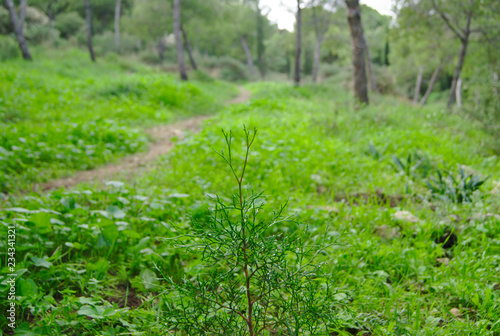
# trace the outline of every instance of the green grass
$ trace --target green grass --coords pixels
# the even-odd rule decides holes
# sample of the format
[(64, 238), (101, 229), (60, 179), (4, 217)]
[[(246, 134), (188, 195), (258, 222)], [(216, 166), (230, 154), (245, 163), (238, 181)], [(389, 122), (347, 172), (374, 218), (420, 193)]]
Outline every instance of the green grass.
[(145, 150), (149, 141), (143, 129), (154, 125), (170, 123), (178, 119), (198, 114), (212, 114), (223, 106), (224, 101), (237, 93), (236, 87), (220, 82), (198, 82), (182, 83), (171, 75), (115, 58), (103, 60), (92, 65), (87, 54), (75, 50), (38, 58), (33, 62), (11, 61), (0, 64), (0, 192), (9, 193), (25, 189), (34, 183), (47, 181), (68, 174), (73, 171), (89, 169), (123, 155)]
[[(4, 204), (2, 235), (6, 236), (5, 226), (15, 222), (17, 235), (18, 334), (67, 335), (165, 334), (166, 326), (162, 324), (162, 311), (167, 299), (163, 292), (166, 288), (158, 270), (173, 275), (181, 269), (188, 278), (196, 273), (200, 258), (181, 249), (172, 250), (163, 238), (175, 238), (190, 230), (190, 215), (198, 216), (212, 204), (207, 195), (217, 194), (228, 199), (235, 190), (227, 167), (213, 150), (225, 147), (220, 128), (235, 131), (235, 159), (238, 163), (243, 153), (242, 125), (258, 128), (258, 136), (250, 155), (245, 190), (264, 191), (271, 210), (288, 201), (285, 213), (295, 216), (295, 221), (275, 228), (276, 233), (298, 234), (311, 245), (322, 232), (338, 240), (321, 258), (328, 262), (329, 281), (338, 291), (338, 306), (329, 327), (332, 335), (355, 335), (369, 332), (373, 335), (500, 335), (500, 217), (500, 196), (489, 193), (500, 178), (500, 165), (495, 140), (472, 121), (458, 115), (450, 115), (438, 105), (420, 109), (388, 97), (376, 97), (377, 104), (358, 110), (351, 108), (349, 93), (324, 86), (312, 86), (295, 89), (286, 84), (260, 83), (247, 86), (255, 94), (250, 102), (225, 108), (206, 124), (203, 131), (178, 143), (173, 152), (159, 159), (153, 169), (132, 180), (127, 176), (106, 184), (81, 185), (76, 188), (9, 199)], [(458, 164), (489, 180), (472, 197), (472, 202), (456, 204), (435, 198), (426, 186), (427, 176), (435, 176), (437, 169), (458, 172)], [(419, 168), (407, 176), (395, 168), (393, 155), (403, 159), (416, 151), (428, 160), (428, 169)], [(108, 102), (111, 85), (84, 86), (85, 94), (97, 97), (105, 92), (101, 102)], [(451, 230), (459, 237), (455, 245), (446, 248), (435, 240)], [(409, 211), (420, 220), (416, 223), (396, 219), (397, 211)], [(141, 92), (140, 84), (115, 80), (116, 87), (127, 87), (130, 92)], [(5, 297), (7, 289), (5, 279), (0, 279), (0, 294)], [(123, 124), (134, 125), (132, 108)], [(459, 319), (449, 312), (454, 307), (460, 310)], [(381, 230), (393, 232), (391, 236), (381, 237)], [(449, 259), (448, 266), (437, 261), (444, 257)], [(0, 323), (5, 330), (6, 320), (1, 316)], [(381, 201), (378, 193), (388, 195)]]

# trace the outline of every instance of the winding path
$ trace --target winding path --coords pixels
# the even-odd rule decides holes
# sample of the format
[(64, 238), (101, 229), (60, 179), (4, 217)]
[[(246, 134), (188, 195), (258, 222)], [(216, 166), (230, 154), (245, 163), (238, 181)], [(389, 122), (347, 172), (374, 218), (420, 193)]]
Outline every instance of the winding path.
[[(197, 116), (171, 124), (159, 126), (146, 130), (155, 140), (147, 152), (143, 152), (124, 157), (116, 163), (107, 165), (89, 170), (75, 172), (73, 176), (50, 181), (40, 185), (36, 188), (46, 191), (63, 187), (68, 188), (83, 182), (106, 180), (119, 173), (128, 172), (135, 172), (140, 168), (157, 159), (158, 157), (171, 151), (174, 145), (172, 138), (183, 139), (187, 131), (192, 133), (199, 131), (203, 121), (207, 120), (209, 116)], [(240, 87), (240, 94), (236, 97), (226, 102), (227, 105), (242, 103), (250, 99), (251, 93)]]

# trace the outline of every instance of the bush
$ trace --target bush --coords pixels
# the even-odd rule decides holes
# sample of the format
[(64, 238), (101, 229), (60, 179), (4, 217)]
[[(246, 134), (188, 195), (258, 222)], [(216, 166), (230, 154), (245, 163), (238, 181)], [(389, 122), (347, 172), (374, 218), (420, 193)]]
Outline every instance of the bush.
[(234, 59), (230, 58), (225, 58), (221, 61), (221, 65), (220, 78), (229, 81), (244, 81), (249, 79), (249, 75), (248, 71), (247, 66), (240, 62)]
[(37, 8), (28, 6), (27, 8), (26, 6), (26, 15), (25, 20), (28, 25), (33, 24), (48, 25), (50, 21), (47, 15), (46, 15), (41, 11)]
[(17, 42), (12, 38), (8, 36), (0, 36), (0, 60), (3, 61), (10, 59), (16, 58), (20, 56), (20, 51)]
[(383, 66), (378, 66), (374, 65), (373, 68), (375, 75), (377, 87), (380, 93), (385, 94), (397, 94), (399, 93), (396, 88), (396, 84), (395, 77), (387, 67)]
[(47, 42), (52, 45), (57, 45), (59, 40), (60, 40), (59, 35), (59, 31), (50, 27), (50, 26), (39, 24), (31, 24), (26, 27), (25, 32), (26, 39), (33, 44), (41, 44)]
[(69, 13), (64, 13), (58, 16), (55, 21), (55, 28), (59, 30), (62, 38), (68, 39), (70, 37), (75, 35), (79, 30), (83, 28), (85, 24), (85, 19), (81, 18), (79, 14), (75, 12), (67, 12)]
[(334, 76), (338, 74), (342, 71), (342, 69), (339, 65), (335, 63), (329, 64), (322, 63), (319, 67), (319, 77), (324, 78), (328, 78)]
[(120, 45), (117, 47), (115, 44), (115, 36), (113, 31), (107, 31), (102, 34), (95, 36), (93, 41), (95, 50), (97, 54), (101, 55), (105, 55), (109, 53), (116, 53), (124, 55), (129, 54), (136, 53), (141, 50), (140, 45), (137, 38), (127, 34), (121, 34), (120, 39)]
[(153, 48), (148, 48), (142, 51), (141, 51), (139, 55), (139, 59), (143, 62), (150, 65), (157, 65), (162, 63), (162, 62), (157, 51), (152, 49)]
[(215, 81), (210, 75), (203, 71), (199, 70), (195, 70), (192, 75), (192, 78), (195, 80), (202, 82), (211, 83)]
[(12, 32), (12, 24), (10, 18), (9, 13), (4, 7), (0, 6), (0, 34), (7, 34), (11, 32)]

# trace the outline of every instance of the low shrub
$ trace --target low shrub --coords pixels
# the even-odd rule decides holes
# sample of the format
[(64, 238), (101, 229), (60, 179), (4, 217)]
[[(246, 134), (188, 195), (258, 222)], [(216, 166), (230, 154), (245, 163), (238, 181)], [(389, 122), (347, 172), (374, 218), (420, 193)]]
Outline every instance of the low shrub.
[(70, 12), (61, 14), (56, 18), (55, 23), (55, 28), (59, 30), (62, 38), (68, 39), (73, 36), (85, 26), (85, 21), (78, 13), (74, 12)]
[(0, 60), (3, 61), (16, 58), (20, 56), (20, 52), (19, 47), (17, 43), (14, 39), (9, 36), (1, 36), (0, 34)]
[(221, 62), (221, 68), (220, 75), (221, 79), (234, 82), (239, 81), (244, 81), (249, 79), (250, 75), (246, 65), (242, 63), (237, 60), (230, 58), (224, 58)]

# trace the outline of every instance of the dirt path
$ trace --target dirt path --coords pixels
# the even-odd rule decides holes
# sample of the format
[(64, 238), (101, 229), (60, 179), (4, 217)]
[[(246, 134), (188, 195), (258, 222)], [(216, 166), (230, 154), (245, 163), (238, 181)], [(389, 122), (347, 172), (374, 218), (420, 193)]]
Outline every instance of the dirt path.
[[(118, 162), (114, 164), (110, 164), (91, 170), (75, 172), (73, 176), (51, 181), (40, 185), (38, 189), (45, 190), (57, 189), (63, 187), (68, 188), (83, 182), (96, 181), (101, 181), (110, 178), (118, 173), (129, 172), (135, 172), (140, 168), (155, 160), (160, 156), (167, 153), (174, 147), (174, 143), (170, 140), (175, 137), (179, 140), (185, 137), (187, 131), (191, 133), (199, 131), (203, 122), (209, 118), (208, 116), (198, 116), (167, 125), (163, 125), (152, 128), (147, 131), (155, 140), (147, 152), (137, 153), (123, 158)], [(226, 102), (226, 105), (242, 103), (250, 99), (251, 93), (240, 87), (240, 94), (236, 97)]]

